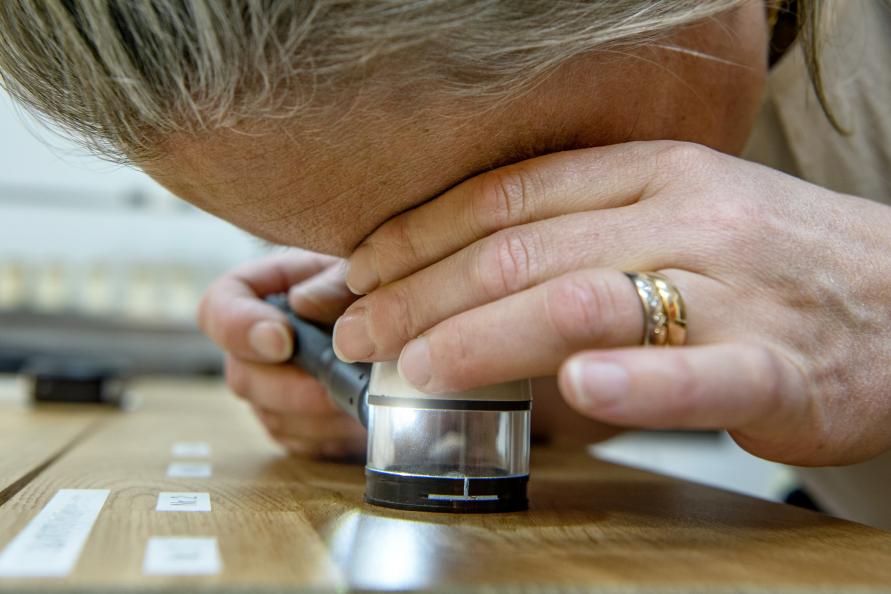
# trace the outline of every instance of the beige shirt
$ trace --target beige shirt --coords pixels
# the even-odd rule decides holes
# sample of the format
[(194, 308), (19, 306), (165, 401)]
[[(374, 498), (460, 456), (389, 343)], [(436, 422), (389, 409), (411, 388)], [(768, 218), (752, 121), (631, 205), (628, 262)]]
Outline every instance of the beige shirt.
[[(744, 156), (827, 188), (891, 204), (891, 3), (884, 0), (841, 0), (830, 4), (834, 10), (823, 53), (824, 80), (831, 108), (851, 134), (843, 135), (835, 131), (823, 114), (811, 86), (800, 50), (790, 51), (770, 73), (764, 105)], [(839, 516), (891, 530), (891, 455), (890, 451), (868, 462), (851, 466), (799, 470), (802, 480), (812, 494), (827, 511)]]

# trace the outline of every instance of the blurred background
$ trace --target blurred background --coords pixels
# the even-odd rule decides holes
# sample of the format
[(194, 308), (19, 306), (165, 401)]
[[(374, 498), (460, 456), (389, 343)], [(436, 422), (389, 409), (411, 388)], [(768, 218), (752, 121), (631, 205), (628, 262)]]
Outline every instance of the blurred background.
[(197, 331), (194, 321), (195, 305), (205, 286), (221, 272), (262, 252), (261, 243), (231, 226), (177, 199), (141, 172), (93, 158), (78, 146), (49, 131), (20, 110), (0, 90), (0, 320), (0, 369), (15, 370), (36, 355), (70, 354), (111, 359), (143, 372), (211, 373), (220, 371), (220, 355)]
[[(194, 321), (195, 306), (203, 290), (212, 279), (233, 266), (262, 254), (270, 249), (239, 230), (178, 200), (142, 173), (92, 158), (76, 145), (48, 131), (16, 107), (0, 89), (0, 372), (19, 373), (47, 361), (88, 360), (140, 374), (215, 374), (221, 371), (221, 354), (198, 331)], [(774, 500), (784, 499), (795, 487), (793, 473), (787, 468), (752, 457), (738, 448), (726, 434), (715, 432), (631, 432), (590, 448), (594, 456)]]

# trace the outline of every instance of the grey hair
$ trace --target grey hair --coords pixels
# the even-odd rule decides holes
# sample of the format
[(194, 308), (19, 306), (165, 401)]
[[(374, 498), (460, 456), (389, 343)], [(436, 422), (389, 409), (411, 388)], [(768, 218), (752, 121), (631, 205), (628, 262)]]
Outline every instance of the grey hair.
[(170, 133), (207, 131), (278, 118), (305, 116), (336, 104), (334, 97), (346, 90), (396, 97), (425, 93), (451, 99), (493, 102), (521, 93), (569, 58), (591, 51), (627, 51), (629, 47), (650, 42), (679, 27), (737, 7), (740, 0), (104, 0), (3, 0), (0, 4), (0, 81), (12, 96), (33, 111), (65, 129), (95, 151), (113, 159), (148, 158), (159, 139)]

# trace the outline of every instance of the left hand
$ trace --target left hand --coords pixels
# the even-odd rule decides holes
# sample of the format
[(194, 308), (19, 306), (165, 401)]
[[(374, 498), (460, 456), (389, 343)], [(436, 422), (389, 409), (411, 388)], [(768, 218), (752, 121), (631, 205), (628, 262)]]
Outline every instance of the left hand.
[[(559, 374), (560, 390), (572, 407), (592, 418), (617, 425), (658, 428), (726, 428), (742, 447), (759, 456), (794, 464), (833, 464), (860, 461), (891, 447), (891, 208), (867, 200), (841, 195), (769, 169), (688, 143), (656, 140), (548, 155), (478, 175), (427, 203), (386, 222), (352, 255), (347, 281), (355, 291), (369, 294), (351, 305), (337, 323), (335, 341), (340, 356), (355, 360), (399, 359), (402, 376), (426, 392), (447, 392), (527, 377)], [(687, 347), (640, 349), (644, 320), (637, 292), (623, 271), (660, 271), (670, 279), (687, 301)]]

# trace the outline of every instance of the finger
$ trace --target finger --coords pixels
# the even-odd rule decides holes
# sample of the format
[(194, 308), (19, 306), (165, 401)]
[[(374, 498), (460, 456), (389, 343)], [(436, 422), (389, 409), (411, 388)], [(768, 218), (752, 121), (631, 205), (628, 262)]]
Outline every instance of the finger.
[(364, 241), (349, 260), (348, 284), (353, 291), (363, 294), (424, 267), (495, 231), (565, 214), (625, 206), (652, 196), (666, 183), (676, 177), (680, 168), (695, 165), (717, 153), (696, 145), (666, 141), (630, 143), (550, 154), (490, 171), (465, 181), (439, 197), (386, 222)]
[(293, 439), (287, 436), (277, 436), (270, 434), (275, 440), (286, 448), (293, 454), (336, 460), (350, 461), (358, 463), (364, 462), (364, 454), (366, 447), (366, 440), (364, 436), (358, 436), (354, 439), (340, 440), (309, 441), (305, 440)]
[(531, 417), (531, 434), (533, 440), (551, 443), (576, 444), (590, 444), (600, 442), (615, 436), (625, 429), (606, 424), (575, 413), (562, 397), (558, 388), (556, 376), (534, 378), (531, 383), (534, 402), (534, 413)]
[(362, 426), (354, 419), (345, 414), (311, 415), (288, 413), (281, 413), (260, 409), (261, 420), (271, 435), (279, 439), (287, 439), (311, 442), (336, 441), (350, 441), (361, 437), (364, 433)]
[(289, 294), (289, 302), (292, 309), (300, 315), (312, 320), (332, 324), (357, 297), (347, 287), (344, 280), (345, 268), (344, 261), (340, 261), (330, 266), (323, 271), (291, 287)]
[[(804, 394), (802, 376), (796, 367), (772, 349), (752, 343), (732, 343), (707, 346), (661, 349), (637, 349), (581, 353), (572, 357), (560, 368), (559, 379), (561, 391), (570, 406), (588, 417), (613, 424), (646, 428), (733, 429), (758, 428), (755, 433), (792, 425), (789, 420), (803, 413), (807, 403), (800, 395)], [(785, 429), (779, 435), (788, 434)]]
[(350, 306), (336, 325), (334, 340), (338, 353), (348, 360), (388, 360), (394, 358), (408, 341), (440, 322), (459, 313), (497, 300), (573, 270), (588, 268), (613, 268), (627, 270), (649, 270), (658, 269), (683, 260), (689, 241), (680, 227), (664, 225), (664, 213), (656, 209), (642, 208), (633, 214), (626, 209), (579, 213), (523, 225), (495, 233), (426, 268), (374, 291)]
[[(524, 378), (555, 375), (564, 360), (578, 351), (593, 348), (613, 348), (641, 345), (644, 327), (643, 309), (634, 285), (624, 273), (611, 269), (591, 269), (573, 272), (498, 301), (457, 315), (435, 326), (422, 336), (406, 345), (399, 358), (398, 367), (403, 378), (423, 391), (435, 393), (451, 392)], [(710, 308), (719, 287), (717, 282), (695, 274), (667, 269), (664, 273), (688, 301), (688, 343), (695, 344), (701, 340), (715, 338), (709, 331), (703, 332), (696, 311)]]
[(243, 359), (274, 362), (286, 360), (289, 356), (292, 348), (292, 339), (284, 315), (274, 307), (262, 301), (261, 297), (273, 293), (287, 291), (290, 286), (314, 275), (338, 260), (334, 258), (302, 251), (295, 251), (272, 256), (238, 268), (216, 281), (206, 291), (198, 308), (198, 322), (203, 331), (222, 348)]
[[(357, 427), (355, 433), (345, 438), (332, 437), (329, 435), (324, 438), (310, 438), (303, 436), (279, 432), (280, 423), (279, 417), (276, 413), (253, 407), (253, 411), (269, 435), (276, 441), (293, 453), (305, 455), (341, 458), (360, 455), (365, 450), (367, 438), (364, 431), (361, 427)], [(318, 418), (316, 423), (323, 426), (326, 422), (325, 418)]]
[(584, 348), (625, 346), (639, 343), (642, 335), (643, 319), (639, 299), (632, 284), (623, 273), (608, 268), (574, 272), (495, 302), (457, 315), (435, 326), (424, 335), (410, 342), (401, 353), (398, 363), (400, 373), (405, 380), (423, 391), (434, 393), (450, 392), (527, 377), (554, 375), (561, 362), (570, 354)]
[(233, 392), (265, 410), (284, 413), (327, 414), (341, 411), (331, 400), (323, 386), (306, 372), (288, 365), (270, 365), (255, 363), (228, 356), (226, 363), (226, 381)]

